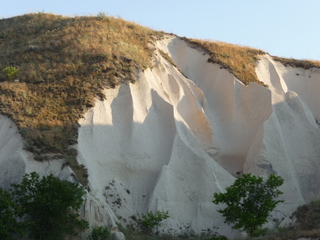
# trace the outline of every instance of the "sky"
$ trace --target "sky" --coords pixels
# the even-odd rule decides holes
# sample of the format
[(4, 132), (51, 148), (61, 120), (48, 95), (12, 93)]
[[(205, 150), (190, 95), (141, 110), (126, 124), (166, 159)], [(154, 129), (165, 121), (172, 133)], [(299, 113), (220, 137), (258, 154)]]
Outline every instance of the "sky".
[(110, 16), (117, 17), (157, 30), (172, 33), (190, 38), (213, 40), (257, 48), (265, 51), (272, 55), (289, 58), (320, 60), (320, 0), (89, 0), (0, 0), (0, 18), (7, 18), (29, 13), (42, 12), (71, 16), (96, 15), (100, 12)]

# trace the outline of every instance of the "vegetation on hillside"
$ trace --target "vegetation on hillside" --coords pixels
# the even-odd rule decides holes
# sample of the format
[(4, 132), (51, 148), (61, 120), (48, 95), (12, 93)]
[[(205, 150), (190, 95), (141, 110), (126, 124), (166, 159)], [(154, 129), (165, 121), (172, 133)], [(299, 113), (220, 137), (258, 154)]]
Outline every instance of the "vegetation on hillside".
[(13, 235), (18, 236), (23, 236), (24, 234), (25, 224), (17, 219), (21, 215), (22, 211), (22, 209), (18, 204), (13, 201), (13, 198), (11, 194), (7, 191), (1, 188), (0, 189), (0, 239), (10, 240), (14, 240)]
[(320, 239), (320, 222), (319, 218), (320, 210), (320, 200), (314, 200), (307, 204), (298, 207), (296, 211), (292, 214), (291, 218), (293, 219), (293, 224), (288, 224), (284, 226), (278, 226), (273, 229), (267, 230), (266, 235), (258, 239), (265, 240), (274, 240), (274, 239), (278, 240), (299, 239)]
[[(78, 165), (76, 160), (77, 154), (76, 150), (69, 147), (77, 142), (78, 122), (88, 108), (93, 106), (95, 99), (105, 99), (104, 89), (114, 87), (121, 83), (134, 82), (138, 69), (145, 69), (152, 66), (151, 60), (154, 48), (151, 43), (162, 37), (164, 33), (155, 31), (145, 27), (100, 13), (96, 16), (68, 17), (43, 13), (34, 13), (0, 20), (0, 113), (10, 117), (17, 125), (21, 134), (25, 140), (26, 149), (33, 152), (36, 160), (43, 160), (63, 157), (76, 173), (78, 181), (86, 185), (87, 173), (83, 166)], [(183, 38), (193, 47), (202, 49), (210, 55), (209, 62), (216, 63), (229, 71), (246, 85), (251, 81), (263, 85), (257, 78), (255, 71), (256, 62), (263, 51), (257, 49), (219, 42), (206, 41)], [(172, 60), (165, 53), (160, 52), (166, 59), (173, 64)]]
[(158, 231), (158, 227), (162, 225), (160, 223), (164, 220), (170, 217), (168, 211), (159, 211), (158, 209), (158, 211), (154, 213), (151, 211), (150, 211), (146, 214), (142, 214), (142, 218), (138, 221), (139, 225), (147, 232), (152, 233), (152, 231), (156, 226), (157, 228), (157, 233)]
[[(255, 72), (255, 68), (258, 60), (261, 55), (265, 54), (267, 53), (263, 51), (258, 49), (232, 44), (216, 41), (212, 41), (195, 39), (181, 38), (189, 43), (191, 47), (199, 48), (203, 50), (210, 55), (208, 62), (219, 64), (221, 67), (226, 69), (236, 76), (243, 84), (247, 85), (251, 82), (254, 82), (260, 85), (267, 87), (263, 82), (259, 81)], [(284, 65), (299, 68), (308, 69), (316, 67), (316, 68), (320, 68), (320, 61), (308, 60), (299, 60), (291, 58), (284, 58), (272, 56), (275, 61), (279, 61)]]
[(18, 239), (15, 237), (27, 235), (28, 239), (41, 240), (60, 240), (69, 235), (76, 235), (82, 230), (88, 228), (88, 221), (80, 219), (79, 210), (83, 203), (86, 192), (84, 187), (77, 183), (73, 183), (66, 180), (62, 180), (52, 175), (45, 176), (41, 178), (37, 173), (33, 172), (24, 176), (20, 184), (12, 184), (10, 190), (6, 191), (0, 188), (0, 237), (5, 240)]
[(298, 68), (308, 69), (316, 67), (316, 68), (320, 68), (320, 61), (308, 60), (299, 60), (291, 58), (283, 58), (275, 56), (273, 56), (273, 60), (281, 62), (284, 66), (289, 66), (293, 67)]
[[(280, 227), (279, 224), (281, 221), (277, 221), (277, 226), (271, 229), (264, 229), (262, 236), (248, 236), (243, 239), (250, 240), (256, 239), (263, 240), (285, 240), (292, 239), (292, 240), (304, 238), (307, 239), (320, 239), (320, 222), (319, 218), (320, 212), (320, 200), (315, 200), (310, 203), (299, 207), (292, 215), (293, 220), (294, 218), (293, 224), (288, 224)], [(224, 237), (213, 231), (208, 234), (196, 235), (192, 232), (187, 231), (183, 234), (172, 236), (174, 235), (158, 235), (158, 236), (147, 234), (128, 228), (126, 229), (119, 225), (120, 230), (125, 234), (127, 240), (177, 240), (181, 239), (200, 240), (227, 240), (228, 238)]]
[[(10, 117), (18, 126), (22, 135), (26, 141), (26, 148), (35, 153), (37, 160), (43, 160), (46, 153), (56, 153), (67, 155), (71, 165), (79, 168), (76, 163), (74, 150), (71, 154), (66, 149), (77, 141), (77, 120), (83, 115), (87, 108), (93, 106), (95, 98), (104, 99), (103, 88), (112, 88), (119, 84), (126, 82), (134, 82), (137, 69), (144, 69), (151, 66), (152, 49), (148, 48), (149, 43), (161, 37), (161, 33), (118, 18), (109, 17), (102, 13), (95, 17), (64, 17), (52, 14), (36, 13), (0, 20), (0, 82), (0, 109), (1, 113)], [(79, 167), (80, 173), (84, 168)]]
[(260, 230), (263, 224), (267, 223), (269, 215), (275, 208), (277, 204), (284, 201), (277, 198), (284, 193), (277, 189), (282, 185), (284, 181), (282, 177), (271, 174), (264, 182), (263, 177), (256, 176), (249, 174), (243, 174), (241, 177), (237, 178), (233, 185), (227, 187), (225, 193), (214, 193), (214, 198), (213, 202), (216, 204), (222, 203), (228, 205), (223, 209), (218, 210), (225, 219), (225, 222), (233, 225), (232, 228), (241, 230), (246, 232), (251, 236), (258, 230)]
[(247, 47), (216, 41), (209, 41), (193, 39), (182, 38), (190, 44), (190, 46), (202, 49), (210, 55), (208, 62), (219, 64), (223, 68), (227, 69), (229, 71), (233, 74), (243, 83), (247, 85), (251, 82), (255, 82), (263, 86), (267, 86), (265, 84), (258, 80), (255, 70), (256, 64), (260, 55), (266, 54), (261, 50)]

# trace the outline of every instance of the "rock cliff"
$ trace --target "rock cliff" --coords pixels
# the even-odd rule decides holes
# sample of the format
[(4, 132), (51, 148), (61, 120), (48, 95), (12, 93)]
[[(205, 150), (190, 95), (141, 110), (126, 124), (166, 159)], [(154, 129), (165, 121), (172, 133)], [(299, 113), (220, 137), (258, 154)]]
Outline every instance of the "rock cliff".
[[(264, 87), (255, 83), (246, 86), (227, 70), (216, 64), (208, 62), (209, 55), (204, 51), (193, 47), (181, 38), (167, 34), (162, 40), (155, 42), (154, 67), (138, 71), (136, 83), (123, 84), (113, 89), (105, 89), (106, 100), (96, 100), (94, 107), (90, 108), (79, 122), (78, 144), (74, 146), (78, 151), (78, 162), (88, 169), (89, 190), (82, 214), (93, 224), (103, 223), (115, 229), (117, 221), (125, 226), (136, 225), (135, 220), (148, 211), (169, 211), (170, 218), (163, 222), (160, 232), (176, 234), (192, 230), (199, 234), (210, 229), (230, 237), (240, 236), (239, 232), (231, 229), (216, 210), (221, 207), (213, 204), (213, 193), (222, 192), (242, 173), (250, 173), (264, 177), (271, 173), (281, 176), (286, 180), (281, 189), (284, 193), (282, 199), (286, 201), (272, 213), (273, 218), (285, 223), (296, 207), (319, 195), (320, 143), (320, 131), (318, 123), (320, 119), (320, 96), (318, 92), (320, 88), (320, 68), (307, 69), (287, 67), (266, 54), (261, 57), (256, 66), (257, 78), (269, 87)], [(1, 116), (0, 121), (0, 186), (8, 188), (11, 182), (19, 181), (24, 173), (35, 171), (45, 174), (51, 172), (65, 179), (72, 179), (72, 170), (68, 167), (64, 167), (62, 160), (38, 162), (34, 160), (32, 154), (25, 150), (17, 127), (7, 117)], [(160, 52), (167, 53), (177, 66), (173, 66)]]

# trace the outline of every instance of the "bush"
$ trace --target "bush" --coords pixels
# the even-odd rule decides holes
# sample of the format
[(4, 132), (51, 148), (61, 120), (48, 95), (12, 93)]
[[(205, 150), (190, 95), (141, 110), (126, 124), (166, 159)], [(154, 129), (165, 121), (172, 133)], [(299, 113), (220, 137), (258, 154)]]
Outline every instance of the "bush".
[(11, 80), (12, 79), (18, 74), (18, 69), (16, 67), (8, 66), (7, 67), (6, 66), (4, 70), (6, 74), (7, 75), (5, 75), (7, 79)]
[(282, 200), (275, 200), (282, 192), (277, 189), (278, 187), (282, 185), (284, 181), (280, 176), (270, 175), (265, 182), (262, 177), (254, 176), (250, 174), (245, 174), (236, 180), (234, 184), (226, 188), (226, 193), (215, 193), (213, 203), (217, 204), (222, 203), (226, 204), (227, 208), (218, 210), (225, 218), (225, 222), (229, 224), (234, 224), (233, 228), (245, 231), (251, 235), (262, 226), (266, 222), (270, 212), (275, 208), (278, 203), (283, 202)]
[(214, 236), (209, 239), (211, 240), (228, 240), (228, 238), (224, 236), (220, 235), (216, 236)]
[(155, 213), (154, 213), (150, 211), (146, 214), (148, 215), (142, 214), (142, 219), (139, 220), (139, 224), (143, 227), (150, 231), (151, 231), (152, 228), (160, 226), (161, 221), (165, 220), (165, 219), (169, 218), (168, 211), (164, 212), (165, 211), (158, 211)]
[(21, 209), (13, 200), (10, 193), (0, 188), (0, 239), (5, 240), (9, 240), (14, 239), (12, 235), (22, 236), (24, 232), (25, 228), (24, 223), (20, 222), (16, 219), (20, 216), (21, 210)]
[(297, 209), (292, 215), (296, 219), (296, 223), (295, 224), (298, 229), (304, 230), (308, 230), (319, 229), (320, 227), (320, 200), (315, 200), (317, 201), (312, 201), (311, 203), (300, 206)]
[(110, 232), (108, 228), (109, 227), (98, 226), (96, 226), (92, 228), (91, 232), (88, 237), (87, 239), (90, 240), (108, 240), (110, 236)]
[(78, 211), (83, 202), (83, 197), (85, 194), (85, 188), (77, 184), (65, 180), (61, 180), (53, 175), (45, 176), (41, 179), (37, 173), (33, 172), (34, 173), (24, 175), (22, 182), (19, 184), (12, 184), (13, 189), (11, 191), (13, 198), (23, 209), (23, 218), (28, 226), (29, 236), (30, 239), (43, 240), (60, 240), (69, 235), (73, 235), (76, 233), (75, 228), (84, 229), (88, 227), (88, 222), (79, 219)]
[(108, 19), (108, 18), (107, 14), (103, 12), (99, 12), (97, 16), (98, 20), (99, 20), (103, 21)]

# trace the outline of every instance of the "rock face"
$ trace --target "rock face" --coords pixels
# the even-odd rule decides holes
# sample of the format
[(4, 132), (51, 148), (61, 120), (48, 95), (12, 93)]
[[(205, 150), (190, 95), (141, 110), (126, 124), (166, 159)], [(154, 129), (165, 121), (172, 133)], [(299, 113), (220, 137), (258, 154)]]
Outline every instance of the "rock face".
[[(25, 150), (22, 139), (16, 126), (10, 119), (4, 116), (0, 116), (0, 187), (7, 189), (9, 188), (11, 183), (18, 183), (26, 173), (37, 172), (41, 175), (53, 174), (64, 180), (74, 181), (72, 169), (63, 166), (63, 160), (55, 160), (40, 162), (33, 159), (33, 154)], [(104, 200), (102, 203), (100, 200), (88, 193), (86, 194), (85, 200), (80, 212), (82, 217), (90, 221), (91, 226), (103, 224), (109, 226), (110, 229), (113, 229), (113, 234), (120, 236), (115, 230), (117, 230), (117, 226), (114, 220), (116, 218), (111, 210)], [(85, 239), (88, 234), (88, 231), (84, 231), (79, 237), (71, 238), (74, 240)], [(122, 239), (118, 237), (114, 239)]]
[[(286, 221), (296, 207), (309, 201), (311, 197), (319, 196), (320, 174), (320, 130), (318, 124), (320, 120), (320, 96), (317, 92), (320, 88), (320, 69), (306, 70), (283, 66), (267, 55), (261, 57), (256, 69), (257, 77), (270, 87), (268, 89), (252, 82), (246, 87), (226, 70), (218, 65), (206, 62), (209, 56), (200, 50), (192, 48), (184, 41), (177, 37), (169, 36), (156, 43), (156, 53), (154, 59), (154, 68), (138, 73), (139, 79), (135, 84), (122, 85), (114, 89), (105, 90), (107, 99), (103, 101), (96, 100), (95, 107), (91, 108), (80, 121), (80, 125), (77, 149), (79, 162), (88, 168), (90, 193), (87, 197), (83, 213), (92, 225), (99, 224), (107, 225), (116, 229), (116, 222), (126, 225), (136, 225), (136, 219), (148, 211), (169, 211), (170, 218), (164, 221), (159, 231), (172, 234), (188, 232), (192, 230), (199, 234), (209, 229), (230, 237), (237, 237), (241, 233), (231, 229), (216, 210), (220, 208), (212, 203), (214, 192), (222, 192), (242, 173), (250, 173), (265, 177), (272, 172), (285, 178), (285, 183), (282, 187), (284, 203), (273, 212), (273, 218)], [(16, 128), (9, 119), (1, 116), (0, 123), (0, 186), (7, 187), (10, 182), (18, 181), (25, 172), (37, 171), (43, 173), (52, 172), (64, 178), (71, 178), (71, 169), (65, 168), (61, 169), (61, 162), (39, 163), (34, 161), (31, 154), (23, 150), (22, 142)], [(182, 74), (160, 54), (159, 49), (168, 54), (179, 68)]]

